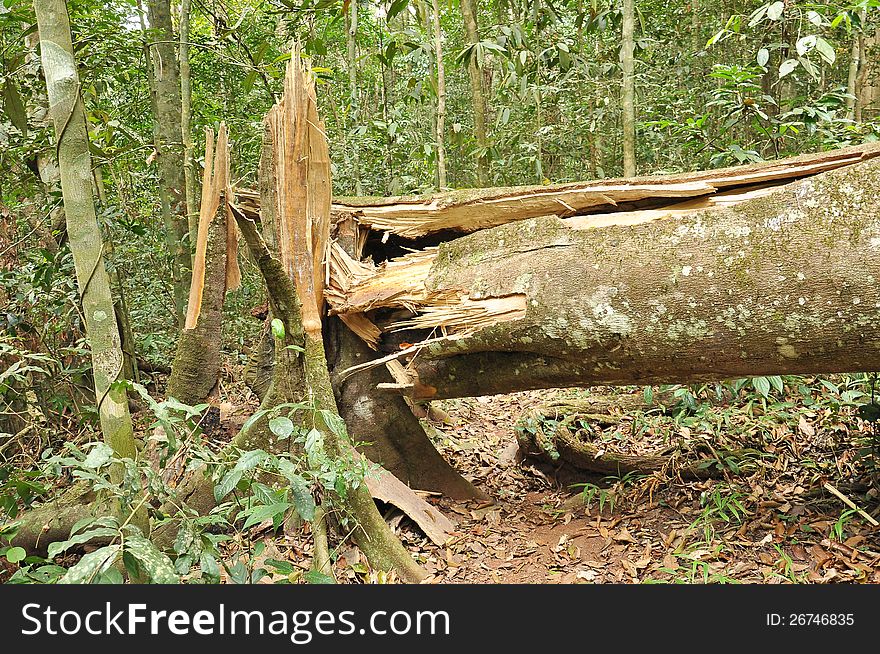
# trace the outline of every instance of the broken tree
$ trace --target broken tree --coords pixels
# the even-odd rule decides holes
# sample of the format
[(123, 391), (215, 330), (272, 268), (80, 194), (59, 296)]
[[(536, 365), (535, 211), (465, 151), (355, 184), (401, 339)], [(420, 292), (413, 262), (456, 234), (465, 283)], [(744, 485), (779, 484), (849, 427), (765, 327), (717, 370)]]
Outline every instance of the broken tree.
[(395, 383), (380, 384), (377, 391), (401, 394), (416, 400), (483, 395), (535, 388), (693, 381), (764, 375), (877, 370), (880, 366), (880, 261), (880, 147), (871, 145), (765, 164), (679, 176), (523, 189), (492, 189), (423, 200), (339, 202), (335, 208), (364, 224), (363, 249), (377, 259), (405, 244), (409, 253), (374, 264), (334, 247), (330, 251), (330, 281), (326, 294), (330, 307), (372, 347), (392, 353), (339, 373), (337, 382), (380, 364), (398, 363)]
[(226, 292), (239, 287), (241, 278), (237, 260), (238, 238), (234, 219), (225, 198), (230, 197), (228, 136), (225, 124), (220, 125), (215, 157), (213, 129), (206, 129), (206, 146), (201, 205), (188, 304), (166, 393), (185, 404), (194, 405), (201, 403), (214, 393), (219, 379), (221, 358), (221, 333), (223, 305)]

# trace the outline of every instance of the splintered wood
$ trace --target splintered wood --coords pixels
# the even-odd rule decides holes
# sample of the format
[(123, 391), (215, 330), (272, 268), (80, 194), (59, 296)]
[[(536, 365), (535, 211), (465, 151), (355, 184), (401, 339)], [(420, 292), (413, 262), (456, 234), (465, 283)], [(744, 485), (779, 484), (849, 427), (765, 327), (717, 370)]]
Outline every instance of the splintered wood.
[(373, 347), (377, 347), (382, 331), (363, 314), (376, 308), (399, 308), (408, 310), (413, 316), (392, 322), (383, 331), (441, 328), (444, 333), (465, 333), (505, 321), (520, 318), (525, 315), (526, 297), (520, 294), (474, 300), (465, 293), (454, 290), (432, 290), (427, 287), (426, 282), (437, 254), (437, 248), (431, 247), (376, 265), (354, 261), (339, 245), (333, 244), (330, 249), (330, 282), (325, 292), (331, 314), (337, 314), (366, 342)]
[(274, 135), (277, 180), (276, 209), (279, 248), (282, 263), (294, 282), (302, 306), (303, 328), (310, 335), (320, 335), (325, 280), (324, 263), (330, 230), (331, 189), (329, 152), (323, 123), (318, 116), (314, 81), (309, 68), (301, 59), (299, 46), (295, 46), (286, 69), (283, 99), (270, 110), (267, 121)]
[(620, 204), (650, 201), (671, 203), (684, 198), (708, 197), (733, 188), (769, 183), (779, 184), (852, 164), (880, 154), (876, 145), (864, 145), (840, 150), (745, 166), (686, 174), (661, 176), (631, 180), (616, 180), (543, 186), (467, 190), (423, 198), (338, 199), (334, 206), (335, 210), (352, 212), (362, 224), (373, 230), (384, 231), (410, 239), (444, 231), (469, 232), (538, 216), (555, 215), (561, 218), (589, 213), (610, 212)]
[(237, 261), (238, 243), (238, 235), (235, 222), (231, 215), (229, 203), (234, 196), (229, 180), (229, 158), (227, 129), (225, 123), (220, 124), (215, 153), (214, 148), (214, 131), (210, 128), (206, 128), (205, 167), (203, 173), (202, 193), (196, 244), (193, 262), (192, 277), (184, 328), (190, 330), (196, 327), (201, 310), (205, 282), (207, 249), (210, 227), (222, 204), (226, 217), (226, 291), (234, 290), (240, 286), (241, 276)]

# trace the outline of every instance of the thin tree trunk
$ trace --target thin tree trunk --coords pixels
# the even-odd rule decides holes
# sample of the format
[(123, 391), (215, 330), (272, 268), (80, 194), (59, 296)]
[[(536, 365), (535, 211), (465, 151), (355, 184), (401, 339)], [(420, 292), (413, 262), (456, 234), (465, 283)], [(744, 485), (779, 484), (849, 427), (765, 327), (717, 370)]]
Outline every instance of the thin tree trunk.
[(189, 223), (187, 217), (184, 148), (182, 137), (181, 88), (169, 0), (147, 0), (150, 25), (155, 32), (150, 47), (155, 83), (155, 104), (157, 131), (157, 139), (155, 144), (162, 187), (160, 191), (163, 222), (165, 226), (167, 243), (172, 256), (172, 276), (174, 287), (175, 310), (178, 322), (183, 323), (190, 281), (192, 263), (189, 238)]
[(880, 100), (880, 81), (878, 81), (877, 54), (880, 43), (880, 30), (875, 29), (873, 34), (868, 35), (863, 32), (861, 36), (861, 64), (856, 86), (857, 93), (859, 100), (856, 104), (855, 120), (859, 122), (876, 118), (878, 110), (878, 100)]
[(437, 143), (437, 174), (438, 184), (441, 190), (447, 188), (446, 151), (445, 146), (446, 95), (445, 70), (443, 61), (442, 38), (442, 33), (440, 21), (440, 15), (439, 0), (432, 0), (433, 13), (432, 11), (436, 67), (436, 91), (437, 95), (436, 128), (435, 136)]
[(858, 95), (859, 91), (858, 86), (859, 73), (862, 66), (862, 60), (863, 54), (862, 49), (864, 45), (864, 25), (866, 18), (866, 12), (864, 9), (859, 12), (860, 26), (859, 32), (853, 32), (853, 42), (851, 48), (851, 56), (848, 70), (847, 87), (847, 98), (846, 105), (847, 109), (846, 118), (849, 120), (854, 120), (858, 109), (859, 102)]
[[(473, 51), (468, 66), (472, 98), (474, 121), (474, 134), (479, 152), (476, 169), (478, 186), (482, 187), (487, 185), (489, 180), (488, 157), (488, 142), (486, 128), (486, 102), (483, 84), (482, 63)], [(464, 25), (468, 42), (474, 45), (480, 42), (479, 36), (477, 14), (477, 8), (474, 0), (461, 0), (460, 5), (464, 21)]]
[(135, 458), (136, 447), (125, 389), (112, 385), (123, 373), (124, 361), (107, 272), (104, 265), (104, 246), (96, 216), (91, 188), (92, 180), (91, 162), (84, 110), (80, 96), (80, 83), (72, 45), (66, 5), (63, 0), (36, 0), (35, 7), (39, 28), (43, 68), (46, 80), (50, 113), (56, 132), (58, 157), (68, 234), (91, 354), (97, 406), (104, 439), (118, 456)]
[(356, 195), (361, 196), (363, 193), (360, 166), (360, 157), (358, 137), (354, 134), (354, 130), (358, 124), (360, 113), (360, 103), (357, 82), (357, 41), (358, 19), (358, 0), (351, 0), (346, 17), (347, 60), (349, 89), (349, 127), (348, 132), (351, 138), (349, 146), (351, 159), (352, 173)]
[[(133, 330), (131, 324), (126, 301), (124, 288), (118, 271), (113, 263), (113, 244), (109, 233), (104, 247), (107, 258), (111, 263), (108, 272), (112, 293), (114, 293), (114, 309), (121, 340), (121, 347), (124, 357), (124, 365), (122, 377), (129, 380), (138, 381), (138, 372)], [(102, 166), (94, 166), (93, 177), (95, 188), (101, 207), (107, 207), (107, 198), (103, 179)]]
[(192, 95), (190, 61), (190, 30), (191, 0), (182, 0), (181, 4), (179, 25), (180, 31), (180, 44), (179, 48), (180, 70), (181, 100), (181, 128), (184, 147), (184, 167), (186, 194), (186, 206), (190, 243), (195, 243), (198, 231), (198, 220), (199, 208), (196, 198), (197, 178), (196, 165), (193, 156), (193, 148), (191, 118)]
[(622, 48), (622, 70), (623, 74), (622, 93), (622, 104), (623, 177), (632, 177), (636, 175), (635, 141), (634, 72), (634, 28), (635, 0), (623, 0)]

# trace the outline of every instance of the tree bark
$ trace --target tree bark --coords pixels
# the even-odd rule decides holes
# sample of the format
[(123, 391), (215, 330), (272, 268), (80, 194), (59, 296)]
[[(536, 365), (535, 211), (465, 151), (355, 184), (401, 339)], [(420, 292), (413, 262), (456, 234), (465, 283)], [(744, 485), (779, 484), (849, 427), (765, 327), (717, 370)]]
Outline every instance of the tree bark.
[(614, 444), (600, 440), (595, 442), (592, 428), (586, 429), (582, 425), (618, 425), (621, 421), (619, 416), (595, 410), (589, 398), (585, 400), (571, 400), (553, 401), (530, 411), (518, 421), (516, 429), (521, 454), (552, 465), (557, 479), (566, 483), (582, 480), (583, 472), (619, 476), (631, 473), (646, 474), (657, 472), (670, 472), (684, 478), (703, 479), (721, 474), (719, 468), (701, 465), (705, 460), (692, 451), (686, 458), (678, 446), (661, 448), (662, 452), (615, 452)]
[(438, 184), (441, 190), (447, 188), (446, 154), (445, 143), (446, 97), (445, 70), (443, 59), (442, 32), (440, 21), (440, 15), (439, 0), (432, 0), (432, 12), (435, 54), (437, 103), (436, 108), (436, 129), (435, 136), (437, 143), (437, 161)]
[(169, 250), (172, 256), (172, 275), (174, 290), (175, 307), (178, 322), (182, 324), (186, 307), (192, 264), (189, 238), (189, 224), (187, 216), (184, 149), (182, 136), (181, 99), (180, 79), (170, 7), (170, 0), (148, 0), (149, 23), (154, 32), (150, 48), (152, 62), (155, 93), (157, 159), (162, 187), (160, 192), (162, 213)]
[(354, 134), (354, 130), (358, 124), (360, 104), (357, 83), (357, 41), (358, 19), (358, 1), (354, 0), (349, 4), (345, 22), (347, 46), (347, 60), (349, 88), (349, 128), (348, 132), (351, 137), (349, 148), (350, 153), (355, 192), (359, 196), (363, 194), (360, 166), (360, 157), (358, 139)]
[[(423, 251), (386, 269), (409, 284), (402, 298), (417, 313), (404, 321), (382, 322), (385, 287), (373, 285), (372, 316), (383, 330), (405, 329), (398, 338), (418, 345), (394, 356), (408, 363), (412, 384), (398, 390), (418, 399), (475, 396), (550, 387), (687, 382), (765, 375), (880, 370), (880, 222), (880, 158), (871, 159), (784, 185), (745, 194), (740, 202), (700, 208), (675, 208), (567, 218), (537, 217), (487, 229), (441, 244), (436, 252)], [(452, 334), (418, 346), (419, 341), (441, 326)]]
[(185, 179), (187, 220), (189, 230), (190, 242), (194, 243), (197, 239), (199, 208), (196, 198), (197, 178), (197, 171), (193, 153), (191, 116), (192, 94), (190, 63), (190, 32), (191, 0), (182, 0), (180, 9), (179, 32), (179, 53), (181, 96), (181, 128), (184, 151), (184, 171)]
[(218, 384), (221, 362), (221, 333), (223, 318), (223, 307), (227, 286), (229, 219), (225, 198), (228, 182), (228, 154), (226, 128), (221, 124), (215, 157), (213, 151), (213, 131), (207, 130), (202, 207), (199, 223), (191, 286), (185, 323), (179, 338), (171, 375), (167, 387), (167, 394), (186, 404), (193, 405), (203, 402), (213, 394)]
[[(479, 151), (476, 168), (477, 176), (477, 185), (481, 187), (486, 186), (489, 180), (488, 157), (488, 142), (486, 128), (486, 102), (483, 82), (482, 63), (477, 56), (476, 51), (472, 51), (468, 67), (471, 90), (474, 121), (474, 135)], [(461, 0), (460, 4), (467, 40), (470, 44), (475, 45), (480, 42), (477, 15), (477, 8), (474, 0)]]
[(853, 121), (858, 110), (859, 100), (859, 89), (857, 84), (860, 70), (863, 66), (862, 60), (863, 56), (862, 48), (864, 47), (864, 25), (866, 18), (866, 12), (864, 9), (859, 12), (859, 18), (860, 28), (857, 32), (853, 32), (853, 41), (851, 47), (850, 62), (849, 62), (847, 83), (846, 118)]
[(880, 109), (880, 78), (878, 78), (877, 54), (880, 49), (880, 29), (876, 29), (871, 35), (861, 34), (861, 66), (856, 85), (857, 92), (859, 99), (855, 107), (855, 121), (860, 122), (876, 118)]
[(104, 262), (104, 245), (96, 216), (91, 186), (92, 182), (91, 162), (85, 116), (80, 94), (80, 82), (74, 57), (66, 5), (63, 0), (39, 0), (35, 5), (40, 35), (41, 54), (51, 116), (56, 134), (58, 159), (68, 234), (91, 354), (97, 406), (104, 439), (119, 457), (135, 458), (136, 448), (125, 390), (111, 385), (122, 375), (124, 360), (109, 281)]
[(623, 4), (621, 61), (623, 74), (621, 106), (622, 114), (623, 172), (623, 177), (632, 177), (636, 175), (635, 143), (634, 71), (634, 30), (635, 0), (624, 0)]

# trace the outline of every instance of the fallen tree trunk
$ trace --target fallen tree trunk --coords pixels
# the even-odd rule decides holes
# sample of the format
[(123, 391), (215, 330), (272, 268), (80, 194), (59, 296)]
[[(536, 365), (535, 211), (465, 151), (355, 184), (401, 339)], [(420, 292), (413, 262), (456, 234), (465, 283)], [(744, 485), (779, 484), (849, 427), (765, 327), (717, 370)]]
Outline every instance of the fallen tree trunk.
[(880, 370), (880, 164), (873, 149), (865, 160), (777, 187), (740, 190), (703, 207), (679, 206), (601, 215), (531, 218), (484, 230), (375, 266), (331, 256), (332, 281), (326, 295), (333, 311), (344, 318), (364, 320), (378, 328), (374, 346), (388, 351), (403, 341), (402, 349), (378, 361), (397, 359), (407, 364), (408, 382), (386, 385), (384, 390), (422, 399), (474, 396), (548, 387), (684, 382), (764, 375)]

